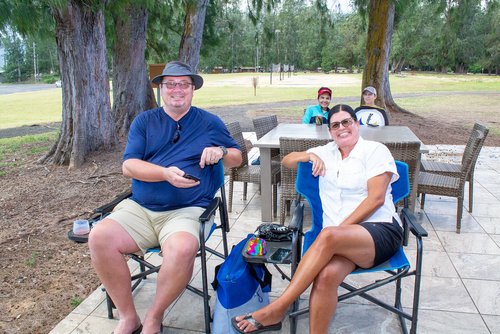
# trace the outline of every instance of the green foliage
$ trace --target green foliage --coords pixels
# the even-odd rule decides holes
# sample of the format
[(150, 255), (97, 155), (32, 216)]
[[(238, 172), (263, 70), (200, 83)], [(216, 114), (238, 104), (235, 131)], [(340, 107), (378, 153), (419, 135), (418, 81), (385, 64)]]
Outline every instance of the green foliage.
[(80, 305), (83, 301), (83, 300), (80, 296), (76, 296), (72, 298), (71, 297), (70, 303), (73, 309)]
[[(4, 138), (0, 139), (0, 178), (8, 174), (10, 169), (18, 165), (17, 159), (8, 159), (8, 156), (15, 154), (19, 156), (29, 157), (35, 155), (48, 151), (51, 146), (57, 138), (58, 132), (57, 131), (42, 134), (22, 136), (10, 138)], [(29, 261), (35, 263), (36, 257)]]
[(5, 155), (10, 153), (17, 152), (22, 152), (27, 150), (31, 150), (31, 145), (35, 144), (39, 147), (34, 151), (39, 150), (40, 143), (44, 142), (44, 143), (48, 144), (54, 141), (57, 135), (56, 131), (50, 132), (41, 134), (33, 135), (20, 136), (11, 138), (0, 138), (0, 161), (3, 161), (5, 159)]
[(23, 81), (27, 79), (31, 73), (29, 65), (26, 60), (25, 53), (22, 42), (19, 36), (12, 34), (6, 34), (2, 39), (2, 44), (5, 49), (5, 55), (4, 78), (6, 82), (19, 82)]
[(58, 75), (48, 74), (42, 74), (41, 81), (44, 83), (50, 84), (54, 84), (56, 81), (60, 80), (60, 77)]
[(453, 0), (449, 1), (413, 0), (411, 6), (411, 10), (405, 10), (402, 14), (400, 21), (405, 23), (397, 26), (394, 33), (391, 53), (392, 65), (399, 68), (406, 67), (418, 70), (431, 70), (445, 72), (450, 70), (459, 73), (477, 71), (477, 64), (481, 67), (481, 71), (498, 68), (500, 59), (495, 59), (496, 50), (500, 50), (499, 19), (498, 0), (486, 1), (487, 6), (483, 8), (480, 0)]
[[(343, 14), (328, 6), (329, 2), (322, 0), (307, 2), (303, 0), (254, 0), (247, 2), (247, 7), (243, 9), (239, 0), (210, 0), (206, 16), (199, 69), (207, 73), (218, 65), (230, 71), (235, 67), (260, 66), (266, 69), (273, 63), (286, 63), (295, 65), (296, 69), (314, 70), (319, 67), (326, 71), (342, 67), (349, 69), (360, 67), (364, 62), (364, 51), (366, 39), (366, 17), (369, 10), (369, 0), (352, 0), (357, 12)], [(491, 72), (500, 69), (500, 6), (498, 0), (411, 0), (405, 1), (393, 0), (396, 6), (395, 28), (391, 53), (391, 64), (395, 69), (407, 68), (420, 70), (468, 72)], [(57, 75), (59, 69), (54, 34), (54, 22), (49, 9), (66, 5), (67, 0), (46, 0), (32, 1), (0, 0), (0, 32), (4, 46), (8, 50), (5, 79), (11, 82), (23, 81), (33, 77), (33, 43), (35, 44), (39, 73)], [(106, 26), (109, 55), (114, 41), (114, 17), (126, 17), (126, 8), (131, 5), (144, 6), (148, 11), (146, 63), (162, 63), (178, 57), (180, 41), (183, 30), (186, 0), (116, 0), (110, 1), (88, 0), (88, 4), (96, 8), (106, 3)], [(51, 82), (56, 77), (47, 77), (43, 82)]]
[(59, 4), (63, 0), (28, 1), (3, 0), (0, 4), (0, 44), (4, 46), (6, 55), (5, 58), (5, 72), (4, 77), (6, 82), (18, 82), (32, 79), (36, 68), (36, 73), (57, 73), (59, 70), (55, 40), (54, 35), (54, 22), (50, 12), (50, 4)]
[(180, 40), (182, 33), (185, 12), (181, 1), (174, 1), (165, 0), (161, 1), (154, 1), (153, 5), (149, 8), (148, 24), (147, 29), (146, 54), (146, 59), (148, 63), (164, 63), (173, 59), (177, 59), (179, 50)]
[(25, 262), (27, 266), (34, 268), (36, 266), (38, 257), (39, 256), (38, 252), (34, 251), (33, 251), (30, 256), (30, 257), (27, 258)]

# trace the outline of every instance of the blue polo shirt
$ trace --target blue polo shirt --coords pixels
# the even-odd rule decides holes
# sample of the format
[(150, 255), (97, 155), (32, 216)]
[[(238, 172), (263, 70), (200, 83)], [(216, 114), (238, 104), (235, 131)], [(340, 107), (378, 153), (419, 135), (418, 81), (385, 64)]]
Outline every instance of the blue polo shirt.
[[(142, 206), (154, 211), (167, 211), (192, 206), (207, 207), (220, 185), (214, 184), (213, 167), (207, 166), (200, 168), (199, 163), (204, 148), (222, 146), (239, 149), (238, 145), (230, 135), (226, 127), (219, 117), (196, 107), (191, 107), (188, 113), (177, 122), (167, 115), (163, 109), (159, 107), (141, 113), (134, 119), (129, 130), (128, 139), (123, 158), (124, 160), (135, 158), (165, 167), (175, 166), (189, 174), (200, 178), (200, 185), (189, 188), (178, 188), (165, 181), (157, 182), (148, 182), (132, 179), (132, 199)], [(179, 134), (178, 139), (174, 144), (177, 130)]]

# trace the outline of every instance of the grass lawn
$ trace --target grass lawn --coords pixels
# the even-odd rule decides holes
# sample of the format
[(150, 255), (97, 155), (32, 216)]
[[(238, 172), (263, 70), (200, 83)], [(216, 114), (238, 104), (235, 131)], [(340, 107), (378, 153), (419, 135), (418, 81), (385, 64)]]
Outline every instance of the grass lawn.
[[(361, 74), (328, 74), (299, 72), (280, 81), (277, 75), (273, 74), (272, 85), (269, 73), (204, 74), (205, 86), (195, 93), (193, 104), (204, 107), (209, 107), (253, 103), (260, 103), (284, 101), (314, 99), (317, 89), (321, 86), (328, 86), (334, 89), (334, 97), (359, 96), (361, 84)], [(391, 89), (394, 94), (403, 93), (423, 93), (423, 97), (396, 99), (402, 106), (416, 113), (424, 112), (430, 108), (441, 106), (453, 106), (457, 109), (449, 109), (455, 112), (462, 109), (473, 110), (477, 108), (488, 112), (499, 105), (499, 94), (469, 97), (462, 95), (457, 96), (426, 97), (424, 92), (500, 92), (500, 77), (480, 75), (426, 74), (409, 72), (403, 75), (391, 75), (390, 79)], [(62, 117), (62, 96), (60, 87), (48, 90), (24, 93), (0, 95), (0, 128), (8, 128), (26, 125), (60, 121)], [(258, 85), (255, 97), (252, 82), (254, 76), (258, 76)]]
[(46, 90), (12, 94), (0, 95), (0, 128), (9, 128), (28, 125), (61, 121), (62, 117), (62, 90), (58, 88)]
[[(23, 160), (31, 159), (31, 157), (38, 156), (43, 152), (47, 152), (57, 139), (57, 131), (34, 135), (30, 135), (11, 138), (0, 138), (0, 176), (4, 176), (6, 173), (6, 169), (18, 166), (26, 163)], [(15, 153), (15, 159), (6, 159), (6, 155), (11, 155)]]

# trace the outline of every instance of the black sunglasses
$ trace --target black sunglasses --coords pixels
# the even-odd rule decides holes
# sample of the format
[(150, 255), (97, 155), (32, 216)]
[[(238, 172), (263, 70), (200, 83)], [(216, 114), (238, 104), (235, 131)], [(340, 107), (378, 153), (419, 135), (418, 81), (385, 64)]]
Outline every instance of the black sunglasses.
[(178, 142), (180, 138), (180, 135), (181, 127), (179, 123), (177, 123), (177, 128), (172, 139), (172, 143), (174, 144)]

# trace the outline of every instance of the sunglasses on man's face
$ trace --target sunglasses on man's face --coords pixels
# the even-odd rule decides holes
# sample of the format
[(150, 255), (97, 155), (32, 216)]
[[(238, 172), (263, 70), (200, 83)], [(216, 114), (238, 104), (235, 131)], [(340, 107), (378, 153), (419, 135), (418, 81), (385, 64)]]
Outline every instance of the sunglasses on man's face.
[(335, 130), (339, 129), (341, 124), (344, 128), (346, 128), (352, 125), (354, 121), (352, 117), (350, 117), (338, 122), (334, 122), (330, 123), (330, 129)]
[(178, 87), (183, 90), (187, 89), (187, 88), (191, 87), (192, 83), (186, 82), (182, 81), (184, 82), (166, 81), (168, 82), (163, 82), (160, 84), (168, 89), (173, 89), (176, 87)]

